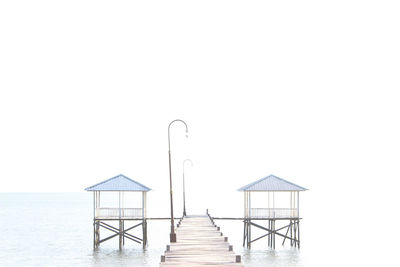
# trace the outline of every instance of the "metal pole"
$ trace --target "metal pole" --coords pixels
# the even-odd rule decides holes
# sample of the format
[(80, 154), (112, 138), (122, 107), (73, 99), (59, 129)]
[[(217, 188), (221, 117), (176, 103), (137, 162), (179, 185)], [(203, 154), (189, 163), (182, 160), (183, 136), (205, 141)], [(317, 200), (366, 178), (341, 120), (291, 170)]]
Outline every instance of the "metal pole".
[(184, 171), (183, 173), (183, 217), (187, 216), (186, 215), (186, 211), (185, 198), (185, 180)]
[(183, 216), (186, 216), (186, 212), (185, 197), (185, 162), (187, 161), (191, 163), (191, 166), (193, 166), (193, 164), (191, 160), (189, 159), (185, 159), (183, 162)]
[(171, 125), (175, 122), (180, 122), (184, 124), (186, 128), (186, 133), (188, 133), (188, 128), (186, 123), (182, 120), (176, 119), (178, 120), (174, 120), (169, 124), (168, 129), (168, 144), (169, 164), (169, 168), (170, 188), (170, 199), (171, 219), (171, 223), (170, 242), (172, 243), (176, 242), (176, 235), (174, 227), (174, 223), (173, 206), (173, 200), (172, 181), (172, 177), (171, 162), (171, 158), (170, 139), (170, 129)]

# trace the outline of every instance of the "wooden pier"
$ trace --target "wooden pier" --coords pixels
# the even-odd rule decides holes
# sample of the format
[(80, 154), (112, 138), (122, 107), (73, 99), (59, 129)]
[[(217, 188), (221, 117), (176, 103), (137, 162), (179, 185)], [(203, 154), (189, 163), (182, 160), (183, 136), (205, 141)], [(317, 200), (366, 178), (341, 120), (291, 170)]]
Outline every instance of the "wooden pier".
[(167, 266), (178, 266), (192, 267), (205, 266), (209, 267), (226, 266), (244, 266), (241, 262), (241, 256), (234, 253), (232, 247), (228, 242), (228, 238), (223, 236), (220, 230), (220, 228), (215, 225), (211, 217), (206, 215), (200, 216), (186, 216), (179, 222), (176, 231), (177, 241), (168, 245), (166, 250), (165, 255), (161, 256), (161, 260), (160, 267)]

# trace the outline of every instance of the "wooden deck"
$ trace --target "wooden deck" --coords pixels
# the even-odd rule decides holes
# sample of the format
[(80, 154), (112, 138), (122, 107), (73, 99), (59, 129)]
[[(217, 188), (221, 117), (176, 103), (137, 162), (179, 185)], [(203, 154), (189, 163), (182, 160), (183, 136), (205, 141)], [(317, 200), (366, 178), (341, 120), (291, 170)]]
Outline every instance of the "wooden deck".
[(167, 266), (177, 266), (194, 267), (205, 266), (210, 267), (225, 266), (244, 266), (241, 262), (241, 258), (239, 255), (235, 255), (232, 248), (228, 242), (228, 238), (223, 236), (219, 230), (208, 216), (204, 215), (205, 216), (187, 216), (179, 223), (179, 227), (176, 229), (177, 241), (178, 242), (168, 245), (164, 256), (161, 256), (161, 260), (160, 267)]

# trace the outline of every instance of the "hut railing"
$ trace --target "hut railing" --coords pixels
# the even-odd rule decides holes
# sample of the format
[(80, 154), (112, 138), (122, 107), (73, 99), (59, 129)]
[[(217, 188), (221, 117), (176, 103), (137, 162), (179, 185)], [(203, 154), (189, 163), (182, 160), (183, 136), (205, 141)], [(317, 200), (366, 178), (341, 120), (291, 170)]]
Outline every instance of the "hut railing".
[(96, 218), (110, 218), (108, 219), (117, 218), (142, 218), (143, 213), (142, 212), (142, 208), (97, 208), (96, 211)]
[(297, 218), (298, 216), (298, 211), (297, 209), (283, 208), (251, 208), (249, 217), (254, 218)]

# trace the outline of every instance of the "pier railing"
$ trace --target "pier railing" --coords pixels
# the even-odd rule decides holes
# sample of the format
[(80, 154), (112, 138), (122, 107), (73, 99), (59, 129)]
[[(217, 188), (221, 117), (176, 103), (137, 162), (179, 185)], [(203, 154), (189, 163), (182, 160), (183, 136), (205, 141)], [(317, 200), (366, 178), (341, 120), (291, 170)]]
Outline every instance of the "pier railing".
[(297, 218), (298, 216), (298, 211), (297, 209), (283, 208), (251, 208), (249, 217), (254, 218)]
[(142, 218), (143, 213), (141, 208), (97, 208), (96, 211), (96, 218), (109, 219), (129, 218), (130, 219)]

